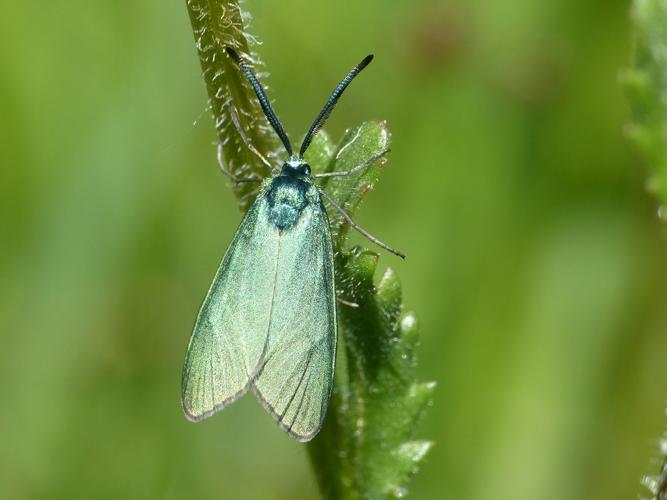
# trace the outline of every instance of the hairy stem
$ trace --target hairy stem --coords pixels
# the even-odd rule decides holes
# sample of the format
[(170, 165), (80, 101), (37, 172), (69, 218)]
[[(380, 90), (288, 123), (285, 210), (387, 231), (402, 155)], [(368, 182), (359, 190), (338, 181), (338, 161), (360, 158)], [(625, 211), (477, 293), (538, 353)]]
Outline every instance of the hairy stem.
[[(237, 178), (266, 176), (266, 168), (257, 157), (249, 150), (236, 130), (230, 111), (230, 105), (235, 110), (241, 127), (251, 144), (270, 158), (274, 156), (276, 141), (273, 132), (268, 125), (259, 104), (251, 87), (236, 65), (223, 50), (227, 46), (232, 47), (244, 57), (258, 64), (258, 59), (251, 52), (252, 37), (245, 32), (244, 17), (237, 1), (226, 0), (187, 0), (186, 4), (195, 38), (196, 46), (208, 95), (208, 102), (214, 121), (219, 140), (222, 145), (223, 157), (227, 170)], [(246, 211), (254, 199), (258, 185), (249, 183), (240, 183), (232, 186), (242, 210)]]

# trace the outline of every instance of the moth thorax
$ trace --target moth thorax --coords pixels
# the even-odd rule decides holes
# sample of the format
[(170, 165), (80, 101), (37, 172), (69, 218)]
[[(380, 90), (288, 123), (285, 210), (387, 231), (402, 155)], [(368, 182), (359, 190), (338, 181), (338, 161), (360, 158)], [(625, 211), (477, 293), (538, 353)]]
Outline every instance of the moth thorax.
[(308, 202), (305, 195), (306, 187), (302, 181), (288, 177), (279, 177), (274, 180), (268, 193), (269, 209), (269, 219), (274, 225), (280, 229), (286, 229), (293, 226), (299, 218), (303, 209)]

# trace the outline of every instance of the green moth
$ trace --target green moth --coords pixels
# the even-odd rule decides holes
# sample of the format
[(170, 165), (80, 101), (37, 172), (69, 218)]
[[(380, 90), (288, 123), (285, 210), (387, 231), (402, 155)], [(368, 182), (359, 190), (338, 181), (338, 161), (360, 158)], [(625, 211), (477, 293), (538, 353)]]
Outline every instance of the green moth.
[(402, 257), (401, 253), (384, 244), (359, 227), (314, 181), (317, 177), (348, 175), (362, 170), (386, 152), (382, 152), (351, 171), (312, 175), (302, 156), (350, 82), (373, 58), (368, 56), (352, 69), (335, 89), (307, 133), (298, 154), (293, 154), (290, 142), (255, 75), (234, 50), (227, 47), (227, 54), (237, 63), (252, 85), (267, 119), (281, 140), (290, 158), (278, 169), (273, 169), (268, 162), (247, 140), (231, 107), (230, 113), (240, 135), (251, 151), (258, 155), (271, 171), (269, 179), (236, 179), (224, 169), (219, 151), (220, 168), (237, 182), (262, 182), (257, 198), (243, 219), (227, 251), (199, 312), (187, 350), (182, 377), (182, 404), (186, 417), (193, 421), (199, 421), (226, 407), (250, 390), (289, 435), (300, 441), (308, 441), (316, 435), (323, 423), (333, 386), (337, 337), (336, 298), (331, 231), (323, 200), (327, 200), (350, 225), (382, 247)]

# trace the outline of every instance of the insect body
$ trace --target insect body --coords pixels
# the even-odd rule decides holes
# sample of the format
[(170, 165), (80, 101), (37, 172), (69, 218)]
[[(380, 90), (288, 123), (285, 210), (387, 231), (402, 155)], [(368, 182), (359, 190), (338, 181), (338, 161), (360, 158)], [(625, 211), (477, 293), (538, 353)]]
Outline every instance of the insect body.
[[(290, 156), (283, 166), (263, 182), (257, 197), (239, 227), (216, 275), (199, 313), (186, 355), (182, 379), (182, 402), (184, 411), (189, 420), (198, 421), (220, 410), (251, 390), (286, 432), (301, 442), (311, 440), (321, 427), (333, 387), (337, 331), (333, 253), (329, 223), (323, 197), (340, 210), (333, 200), (315, 184), (310, 168), (303, 160), (303, 154), (352, 78), (371, 61), (371, 55), (352, 70), (336, 88), (308, 132), (297, 156), (293, 154), (289, 140), (254, 74), (231, 48), (228, 52), (251, 82), (266, 115)], [(348, 222), (382, 246), (402, 256), (363, 231), (341, 210)]]

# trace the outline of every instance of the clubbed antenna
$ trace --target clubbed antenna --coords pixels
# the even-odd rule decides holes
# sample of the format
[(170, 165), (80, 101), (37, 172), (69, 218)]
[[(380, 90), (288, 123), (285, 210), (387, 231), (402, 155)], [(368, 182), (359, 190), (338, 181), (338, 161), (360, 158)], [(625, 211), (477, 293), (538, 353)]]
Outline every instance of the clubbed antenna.
[(323, 108), (311, 126), (306, 135), (301, 146), (299, 156), (302, 157), (309, 146), (313, 138), (324, 124), (344, 91), (354, 78), (358, 74), (371, 62), (374, 56), (372, 54), (367, 56), (347, 74), (334, 90), (325, 104)]
[(235, 61), (246, 76), (251, 84), (257, 96), (265, 115), (282, 142), (289, 156), (292, 156), (292, 149), (289, 139), (271, 106), (269, 101), (262, 87), (257, 78), (249, 67), (241, 58), (235, 50), (229, 47), (224, 47), (227, 54)]

